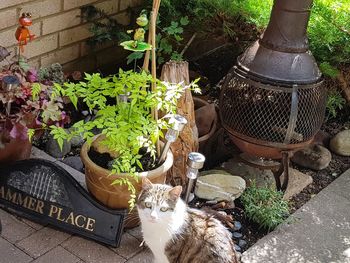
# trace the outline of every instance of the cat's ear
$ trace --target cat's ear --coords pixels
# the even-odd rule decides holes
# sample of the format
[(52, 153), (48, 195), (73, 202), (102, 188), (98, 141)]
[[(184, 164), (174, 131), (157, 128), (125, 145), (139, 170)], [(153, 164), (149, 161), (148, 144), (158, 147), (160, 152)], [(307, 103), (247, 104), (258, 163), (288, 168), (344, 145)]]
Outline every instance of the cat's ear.
[(169, 196), (171, 199), (175, 201), (176, 200), (179, 198), (182, 192), (182, 186), (176, 186), (172, 188), (169, 192)]
[(152, 188), (152, 184), (150, 180), (148, 178), (144, 177), (142, 177), (142, 188), (143, 190), (147, 190), (151, 188)]

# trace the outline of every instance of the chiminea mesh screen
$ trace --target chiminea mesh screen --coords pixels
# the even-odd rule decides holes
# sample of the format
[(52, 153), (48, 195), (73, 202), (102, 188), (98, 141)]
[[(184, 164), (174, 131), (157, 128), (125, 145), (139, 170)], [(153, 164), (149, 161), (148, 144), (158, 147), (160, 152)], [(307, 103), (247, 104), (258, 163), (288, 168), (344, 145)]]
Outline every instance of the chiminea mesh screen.
[(310, 85), (306, 85), (290, 86), (279, 86), (277, 82), (271, 83), (264, 83), (258, 82), (252, 75), (247, 78), (241, 75), (238, 68), (234, 67), (223, 86), (220, 102), (220, 107), (221, 115), (224, 127), (231, 133), (239, 137), (243, 136), (252, 138), (256, 144), (257, 143), (268, 145), (275, 144), (275, 146), (289, 144), (296, 144), (305, 142), (311, 139), (319, 129), (322, 123), (325, 109), (326, 91), (321, 82)]

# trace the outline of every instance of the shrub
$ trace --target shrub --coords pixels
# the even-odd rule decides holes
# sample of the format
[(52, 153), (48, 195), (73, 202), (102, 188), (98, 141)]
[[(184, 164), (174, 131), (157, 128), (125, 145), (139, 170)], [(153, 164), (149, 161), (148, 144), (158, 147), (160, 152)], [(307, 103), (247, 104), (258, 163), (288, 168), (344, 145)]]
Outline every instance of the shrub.
[(328, 93), (327, 101), (326, 104), (327, 118), (335, 118), (337, 115), (337, 111), (343, 109), (344, 105), (345, 105), (346, 101), (342, 96), (339, 91), (335, 90), (333, 90)]
[(267, 187), (258, 188), (254, 182), (249, 188), (248, 187), (240, 198), (244, 206), (246, 215), (249, 219), (258, 224), (262, 228), (270, 230), (275, 228), (278, 225), (283, 222), (285, 218), (289, 215), (288, 205), (287, 201), (283, 200), (283, 193)]

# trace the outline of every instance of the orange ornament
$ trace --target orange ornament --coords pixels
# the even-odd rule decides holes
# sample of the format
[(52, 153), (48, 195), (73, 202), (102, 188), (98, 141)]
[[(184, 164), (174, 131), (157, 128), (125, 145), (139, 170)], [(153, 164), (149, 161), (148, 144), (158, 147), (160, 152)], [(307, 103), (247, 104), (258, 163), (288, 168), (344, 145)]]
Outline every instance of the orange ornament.
[(20, 25), (17, 29), (15, 35), (16, 38), (18, 42), (19, 47), (21, 52), (24, 52), (24, 46), (27, 45), (27, 42), (33, 40), (35, 37), (35, 35), (31, 34), (28, 28), (27, 27), (32, 25), (31, 13), (23, 13), (19, 19), (19, 23)]

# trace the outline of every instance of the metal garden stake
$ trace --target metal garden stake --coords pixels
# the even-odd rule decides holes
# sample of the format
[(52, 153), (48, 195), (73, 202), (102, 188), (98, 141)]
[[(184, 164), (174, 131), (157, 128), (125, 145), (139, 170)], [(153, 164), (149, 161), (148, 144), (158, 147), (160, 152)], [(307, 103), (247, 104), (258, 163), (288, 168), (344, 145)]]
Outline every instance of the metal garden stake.
[(168, 130), (165, 136), (166, 140), (167, 140), (162, 150), (161, 155), (159, 160), (159, 164), (163, 162), (165, 159), (170, 147), (171, 143), (175, 142), (178, 137), (179, 134), (184, 128), (187, 123), (187, 119), (182, 116), (177, 114), (172, 117), (172, 118), (174, 121), (173, 126), (170, 128)]
[[(10, 75), (3, 77), (2, 82), (2, 90), (6, 91), (7, 92), (13, 92), (13, 90), (17, 88), (20, 83), (18, 78), (15, 76)], [(6, 108), (6, 112), (9, 117), (11, 110), (11, 102), (8, 102)]]
[(185, 200), (186, 203), (188, 203), (190, 195), (193, 185), (194, 182), (197, 178), (199, 168), (200, 170), (203, 166), (205, 161), (205, 156), (197, 152), (190, 152), (187, 161), (187, 171), (186, 175), (189, 179), (186, 191)]

